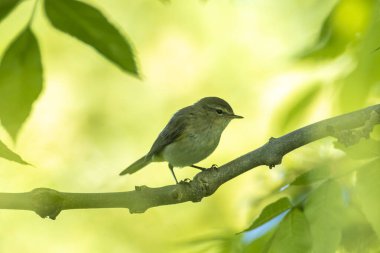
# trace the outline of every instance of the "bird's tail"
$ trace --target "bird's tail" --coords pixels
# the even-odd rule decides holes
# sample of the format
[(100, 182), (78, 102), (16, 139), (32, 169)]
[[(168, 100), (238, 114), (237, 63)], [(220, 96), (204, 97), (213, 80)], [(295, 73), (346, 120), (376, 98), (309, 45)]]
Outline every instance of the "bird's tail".
[(119, 174), (121, 176), (126, 174), (130, 174), (134, 173), (139, 170), (141, 169), (150, 163), (151, 161), (152, 160), (145, 156), (143, 156), (143, 157), (136, 161), (132, 164), (129, 166)]

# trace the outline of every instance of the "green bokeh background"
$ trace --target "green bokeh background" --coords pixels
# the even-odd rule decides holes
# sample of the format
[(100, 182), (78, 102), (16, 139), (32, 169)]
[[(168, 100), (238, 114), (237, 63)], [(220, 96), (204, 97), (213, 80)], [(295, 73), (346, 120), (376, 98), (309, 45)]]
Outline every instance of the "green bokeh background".
[[(85, 1), (98, 8), (118, 27), (134, 46), (142, 80), (129, 76), (87, 46), (75, 39), (53, 29), (44, 16), (43, 9), (39, 5), (33, 27), (41, 47), (45, 84), (43, 92), (24, 126), (16, 144), (12, 144), (10, 137), (1, 128), (0, 137), (34, 166), (25, 166), (0, 159), (0, 192), (23, 192), (39, 187), (46, 187), (69, 192), (105, 192), (133, 190), (135, 185), (161, 186), (174, 183), (166, 164), (152, 164), (133, 176), (118, 177), (119, 172), (148, 151), (153, 141), (175, 111), (206, 96), (218, 96), (227, 100), (238, 115), (243, 115), (246, 119), (232, 122), (226, 130), (216, 151), (199, 165), (223, 164), (262, 145), (272, 136), (277, 136), (322, 119), (379, 102), (380, 86), (377, 71), (380, 52), (375, 50), (380, 44), (380, 35), (368, 33), (378, 19), (371, 16), (379, 4), (374, 1), (349, 0), (340, 2), (333, 0), (234, 0), (206, 1), (174, 0), (169, 3), (156, 0)], [(304, 147), (285, 157), (283, 164), (270, 171), (265, 167), (259, 167), (223, 185), (215, 194), (199, 203), (190, 203), (154, 208), (143, 214), (131, 214), (125, 209), (102, 209), (63, 211), (56, 221), (42, 219), (32, 212), (8, 210), (0, 210), (0, 252), (205, 252), (198, 244), (188, 242), (200, 238), (212, 238), (222, 235), (231, 235), (244, 229), (270, 200), (269, 194), (318, 161), (341, 157), (343, 153), (333, 148), (331, 140), (325, 140)], [(0, 24), (0, 54), (21, 30), (29, 18), (34, 1), (25, 1)], [(190, 167), (175, 171), (180, 179), (190, 178), (197, 172)], [(334, 6), (338, 6), (330, 17), (329, 32), (321, 34), (321, 29)], [(214, 244), (207, 252), (219, 252), (220, 247)]]

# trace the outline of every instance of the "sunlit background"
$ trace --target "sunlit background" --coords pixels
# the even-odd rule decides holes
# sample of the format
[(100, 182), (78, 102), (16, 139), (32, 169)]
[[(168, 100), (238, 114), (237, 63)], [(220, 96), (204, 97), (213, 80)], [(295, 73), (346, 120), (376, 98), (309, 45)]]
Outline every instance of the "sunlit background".
[[(39, 187), (47, 187), (66, 192), (108, 192), (133, 190), (135, 185), (160, 186), (174, 183), (166, 164), (152, 164), (135, 174), (119, 178), (119, 172), (147, 152), (156, 137), (175, 111), (206, 96), (219, 96), (228, 101), (236, 113), (245, 116), (244, 120), (234, 121), (227, 128), (216, 151), (198, 165), (207, 167), (213, 164), (221, 165), (262, 145), (272, 136), (278, 137), (290, 131), (325, 118), (379, 102), (380, 85), (372, 71), (357, 66), (368, 61), (379, 62), (379, 51), (374, 51), (380, 44), (380, 36), (366, 33), (373, 22), (374, 1), (346, 0), (330, 15), (338, 0), (211, 0), (207, 1), (187, 0), (160, 1), (156, 0), (90, 0), (85, 2), (97, 7), (117, 26), (133, 45), (142, 79), (133, 78), (105, 59), (90, 47), (52, 28), (47, 20), (40, 3), (33, 27), (40, 44), (44, 69), (44, 90), (22, 130), (15, 145), (3, 129), (0, 138), (34, 166), (23, 166), (0, 158), (0, 192), (23, 192)], [(144, 214), (131, 214), (125, 209), (98, 209), (65, 211), (59, 215), (56, 221), (42, 219), (32, 212), (8, 210), (0, 210), (0, 252), (222, 252), (222, 246), (217, 243), (204, 245), (201, 240), (212, 240), (225, 236), (231, 236), (245, 229), (271, 199), (271, 195), (318, 161), (327, 161), (343, 155), (341, 151), (335, 150), (330, 139), (303, 147), (286, 156), (283, 163), (271, 170), (266, 167), (256, 168), (223, 185), (215, 194), (199, 203), (187, 203), (150, 209)], [(24, 27), (29, 18), (34, 1), (28, 0), (23, 3), (0, 24), (0, 54)], [(181, 179), (193, 177), (198, 172), (191, 168), (176, 169), (177, 177)], [(328, 15), (333, 16), (330, 34), (320, 33)]]

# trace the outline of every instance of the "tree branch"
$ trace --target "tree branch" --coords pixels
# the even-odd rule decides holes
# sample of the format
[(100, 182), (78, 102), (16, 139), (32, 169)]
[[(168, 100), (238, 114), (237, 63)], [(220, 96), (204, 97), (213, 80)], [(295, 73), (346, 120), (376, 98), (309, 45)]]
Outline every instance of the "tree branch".
[(291, 151), (316, 140), (330, 136), (334, 137), (346, 146), (355, 144), (362, 138), (367, 138), (375, 125), (380, 123), (380, 104), (360, 110), (324, 120), (299, 129), (279, 138), (270, 138), (269, 142), (259, 148), (244, 155), (216, 169), (211, 169), (198, 173), (191, 182), (155, 188), (144, 186), (136, 186), (134, 191), (124, 192), (98, 193), (73, 193), (61, 192), (46, 188), (39, 188), (23, 193), (0, 193), (0, 209), (7, 209), (30, 210), (35, 212), (43, 218), (48, 217), (54, 220), (62, 210), (96, 208), (128, 208), (131, 213), (141, 213), (152, 207), (175, 204), (189, 201), (198, 202), (203, 198), (212, 195), (222, 184), (251, 169), (261, 165), (266, 165), (271, 168), (281, 163), (283, 156)]

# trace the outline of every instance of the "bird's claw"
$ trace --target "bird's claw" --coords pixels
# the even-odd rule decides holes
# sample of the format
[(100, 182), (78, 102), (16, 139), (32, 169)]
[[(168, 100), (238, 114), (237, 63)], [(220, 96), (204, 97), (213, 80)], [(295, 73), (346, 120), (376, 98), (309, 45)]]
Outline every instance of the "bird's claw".
[(184, 178), (186, 179), (180, 181), (179, 184), (189, 184), (192, 180), (188, 178)]
[(218, 165), (214, 164), (208, 169), (215, 170), (217, 170), (219, 168)]

